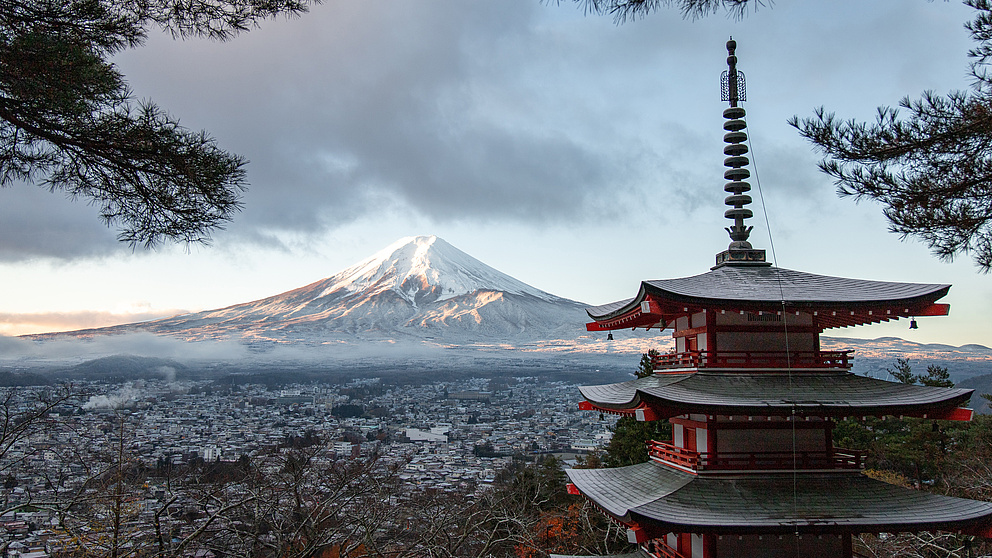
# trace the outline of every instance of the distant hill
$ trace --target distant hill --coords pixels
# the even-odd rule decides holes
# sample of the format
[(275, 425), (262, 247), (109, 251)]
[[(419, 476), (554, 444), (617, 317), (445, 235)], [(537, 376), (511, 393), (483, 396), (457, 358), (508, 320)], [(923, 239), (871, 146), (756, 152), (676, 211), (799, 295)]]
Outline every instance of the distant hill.
[(958, 383), (957, 387), (967, 388), (975, 390), (975, 394), (971, 400), (969, 406), (979, 413), (985, 414), (989, 414), (992, 410), (989, 405), (989, 402), (979, 395), (992, 393), (992, 373), (983, 375), (969, 378)]
[(958, 347), (942, 344), (921, 344), (893, 337), (884, 337), (872, 340), (823, 336), (821, 340), (821, 348), (825, 350), (841, 350), (846, 348), (855, 349), (854, 369), (856, 373), (885, 379), (887, 373), (885, 369), (891, 367), (898, 358), (908, 358), (912, 366), (920, 372), (924, 372), (926, 367), (931, 364), (947, 367), (951, 375), (951, 379), (957, 383), (969, 378), (992, 373), (992, 348), (976, 344), (969, 344)]
[(113, 355), (84, 362), (62, 370), (60, 375), (95, 380), (173, 379), (185, 377), (187, 370), (186, 365), (170, 359), (129, 355)]

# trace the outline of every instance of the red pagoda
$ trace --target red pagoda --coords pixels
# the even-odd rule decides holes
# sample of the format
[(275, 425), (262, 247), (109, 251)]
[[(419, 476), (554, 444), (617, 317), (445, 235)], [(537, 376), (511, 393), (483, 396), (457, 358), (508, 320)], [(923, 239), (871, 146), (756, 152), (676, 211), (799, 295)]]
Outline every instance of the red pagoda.
[(614, 520), (626, 526), (629, 541), (640, 546), (634, 555), (672, 558), (813, 557), (853, 557), (852, 535), (863, 533), (946, 530), (992, 538), (992, 503), (941, 496), (880, 482), (862, 474), (863, 454), (833, 446), (834, 421), (842, 417), (897, 416), (970, 421), (972, 410), (959, 407), (968, 401), (973, 390), (906, 385), (851, 374), (852, 351), (821, 351), (819, 334), (827, 329), (924, 316), (948, 315), (949, 305), (936, 302), (947, 294), (949, 285), (882, 282), (824, 276), (773, 267), (749, 242), (750, 190), (743, 102), (743, 75), (736, 70), (735, 41), (727, 42), (729, 67), (722, 80), (725, 111), (726, 218), (732, 219), (730, 247), (717, 255), (714, 268), (698, 276), (643, 282), (634, 298), (588, 309), (590, 332), (639, 327), (674, 330), (675, 350), (656, 359), (654, 375), (622, 383), (583, 387), (581, 409), (633, 416), (642, 421), (667, 420), (673, 425), (673, 440), (649, 442), (650, 462), (621, 468), (568, 470), (570, 492), (584, 496)]

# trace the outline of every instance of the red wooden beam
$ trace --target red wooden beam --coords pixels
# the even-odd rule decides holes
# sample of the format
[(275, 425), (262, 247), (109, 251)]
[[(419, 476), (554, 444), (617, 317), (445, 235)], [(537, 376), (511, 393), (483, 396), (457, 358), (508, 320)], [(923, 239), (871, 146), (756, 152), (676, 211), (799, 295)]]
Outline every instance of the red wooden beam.
[(950, 305), (941, 303), (932, 303), (927, 307), (923, 308), (920, 313), (914, 314), (917, 316), (945, 316), (949, 314)]
[(931, 414), (928, 414), (927, 418), (955, 421), (969, 422), (972, 420), (974, 413), (973, 409), (957, 407), (952, 409)]

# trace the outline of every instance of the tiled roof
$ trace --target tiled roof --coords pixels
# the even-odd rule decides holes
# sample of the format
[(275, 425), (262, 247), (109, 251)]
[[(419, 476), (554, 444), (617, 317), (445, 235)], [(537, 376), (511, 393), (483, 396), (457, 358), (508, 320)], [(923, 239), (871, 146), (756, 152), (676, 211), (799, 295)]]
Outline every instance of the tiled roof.
[(615, 517), (655, 528), (657, 532), (759, 533), (764, 532), (838, 532), (895, 531), (940, 529), (951, 530), (992, 522), (992, 503), (942, 496), (892, 485), (857, 474), (819, 474), (815, 473), (746, 475), (721, 477), (691, 475), (654, 462), (627, 467), (608, 469), (571, 469), (566, 472), (579, 491)]
[(550, 554), (548, 558), (654, 558), (653, 556), (640, 549), (634, 552), (614, 555), (604, 556), (574, 555), (570, 555)]
[(764, 372), (749, 373), (701, 371), (687, 374), (658, 374), (621, 383), (579, 387), (582, 395), (593, 404), (610, 409), (631, 409), (645, 402), (649, 407), (669, 410), (661, 416), (693, 412), (730, 415), (737, 414), (781, 414), (794, 408), (801, 414), (841, 416), (865, 414), (916, 415), (932, 411), (952, 409), (968, 400), (974, 390), (911, 385), (869, 378), (842, 371), (796, 373)]
[(779, 305), (784, 302), (794, 307), (811, 306), (828, 306), (840, 304), (868, 304), (903, 303), (923, 299), (936, 300), (945, 295), (950, 286), (941, 284), (896, 283), (825, 276), (773, 267), (721, 267), (703, 274), (684, 278), (643, 281), (637, 296), (631, 299), (588, 308), (587, 313), (594, 319), (602, 319), (621, 314), (638, 304), (649, 293), (667, 300), (709, 306), (719, 303), (768, 304)]

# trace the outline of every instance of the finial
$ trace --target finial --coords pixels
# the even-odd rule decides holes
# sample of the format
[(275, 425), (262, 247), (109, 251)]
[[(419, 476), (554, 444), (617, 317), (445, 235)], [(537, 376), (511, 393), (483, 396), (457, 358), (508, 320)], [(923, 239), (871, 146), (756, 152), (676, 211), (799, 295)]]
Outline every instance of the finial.
[(729, 102), (730, 107), (724, 110), (723, 114), (726, 119), (724, 140), (728, 145), (724, 148), (726, 169), (724, 176), (728, 181), (723, 189), (729, 193), (724, 203), (732, 208), (725, 211), (725, 217), (735, 222), (731, 227), (726, 228), (732, 241), (727, 250), (717, 255), (717, 267), (724, 265), (771, 265), (766, 263), (764, 250), (754, 250), (748, 240), (752, 227), (745, 224), (745, 220), (753, 216), (752, 210), (745, 208), (753, 201), (747, 193), (751, 188), (749, 183), (745, 181), (751, 175), (746, 167), (750, 160), (744, 155), (748, 153), (745, 117), (746, 112), (738, 103), (746, 100), (745, 75), (737, 70), (736, 42), (731, 38), (727, 43), (728, 58), (727, 56), (728, 70), (721, 75), (722, 100)]

